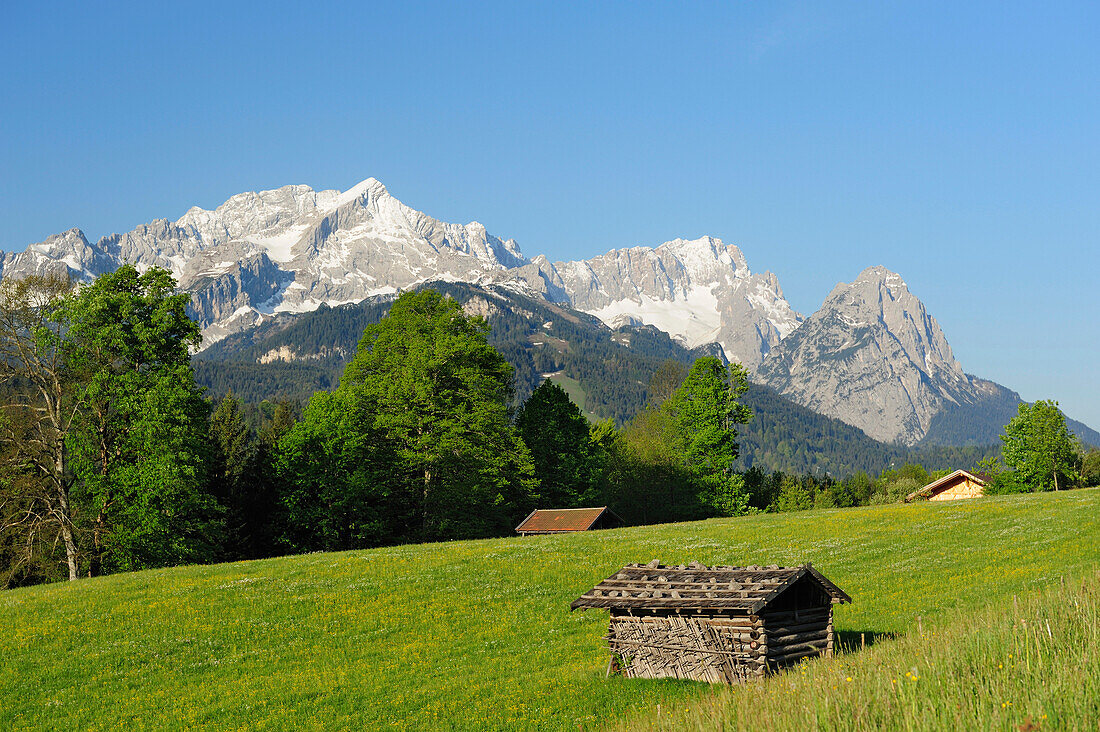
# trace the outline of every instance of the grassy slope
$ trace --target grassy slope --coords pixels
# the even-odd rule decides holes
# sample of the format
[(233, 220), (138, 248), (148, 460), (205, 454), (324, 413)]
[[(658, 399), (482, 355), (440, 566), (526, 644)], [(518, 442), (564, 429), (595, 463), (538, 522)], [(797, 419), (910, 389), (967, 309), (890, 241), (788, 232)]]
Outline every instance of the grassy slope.
[(946, 730), (1096, 730), (1100, 723), (1100, 572), (1010, 599), (1002, 598), (984, 609), (953, 612), (947, 622), (926, 623), (897, 637), (861, 651), (854, 645), (832, 658), (811, 660), (764, 682), (722, 689), (693, 704), (665, 710), (646, 710), (623, 723), (622, 728), (636, 730), (701, 729), (866, 732), (888, 729), (941, 731)]
[(577, 380), (563, 374), (559, 373), (548, 378), (565, 390), (571, 401), (579, 406), (586, 417), (592, 422), (602, 421), (602, 419), (592, 411), (587, 408), (587, 394), (581, 384)]
[[(138, 573), (3, 593), (0, 602), (6, 629), (0, 637), (0, 728), (220, 727), (345, 729), (443, 727), (577, 728), (636, 718), (637, 710), (707, 708), (716, 690), (702, 684), (604, 679), (606, 612), (568, 612), (568, 602), (625, 563), (633, 561), (788, 564), (811, 561), (856, 599), (836, 612), (841, 632), (894, 633), (908, 630), (918, 614), (929, 629), (957, 612), (1010, 601), (1013, 595), (1088, 573), (1100, 563), (1100, 490), (1082, 490), (1057, 494), (981, 499), (957, 504), (874, 507), (752, 517), (562, 536), (425, 545)], [(761, 703), (789, 706), (790, 700), (763, 694)], [(871, 651), (880, 652), (899, 641), (882, 641)]]

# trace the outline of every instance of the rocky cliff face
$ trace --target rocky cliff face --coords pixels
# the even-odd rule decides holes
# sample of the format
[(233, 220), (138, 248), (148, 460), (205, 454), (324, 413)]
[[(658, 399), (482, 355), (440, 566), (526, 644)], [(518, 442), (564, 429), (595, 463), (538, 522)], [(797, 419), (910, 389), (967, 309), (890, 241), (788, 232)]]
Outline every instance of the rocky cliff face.
[(300, 185), (234, 196), (212, 211), (194, 207), (176, 222), (160, 219), (91, 244), (78, 229), (63, 233), (0, 261), (2, 276), (17, 276), (48, 271), (66, 271), (76, 279), (89, 279), (129, 261), (141, 268), (157, 265), (171, 270), (182, 288), (193, 293), (193, 313), (203, 327), (206, 345), (279, 314), (311, 311), (323, 303), (333, 306), (406, 289), (428, 280), (507, 283), (597, 316), (613, 327), (625, 323), (651, 324), (666, 331), (690, 347), (718, 341), (728, 357), (752, 368), (802, 319), (787, 303), (774, 275), (750, 273), (741, 250), (711, 237), (614, 251), (587, 261), (550, 263), (544, 256), (528, 261), (515, 242), (490, 235), (477, 221), (464, 225), (441, 222), (398, 201), (376, 179), (368, 179), (347, 191), (318, 191)]
[(773, 347), (802, 321), (802, 317), (789, 306), (773, 273), (752, 274), (740, 249), (709, 236), (694, 240), (677, 239), (654, 248), (642, 247), (614, 250), (589, 260), (552, 263), (540, 256), (530, 264), (497, 276), (521, 281), (545, 298), (597, 316), (611, 327), (646, 324), (664, 330), (690, 349), (708, 343), (720, 343), (727, 358), (754, 370)]
[(8, 277), (47, 272), (67, 272), (77, 280), (87, 280), (127, 262), (145, 268), (156, 265), (171, 270), (182, 288), (193, 293), (193, 312), (203, 327), (206, 344), (250, 326), (275, 313), (312, 311), (322, 303), (332, 305), (359, 301), (377, 294), (395, 292), (431, 278), (474, 281), (489, 272), (527, 264), (515, 243), (490, 236), (478, 222), (462, 225), (443, 223), (400, 203), (377, 180), (368, 179), (348, 191), (314, 191), (307, 186), (287, 186), (276, 190), (236, 195), (213, 211), (193, 208), (177, 221), (157, 220), (124, 234), (110, 235), (91, 245), (76, 228), (29, 247), (23, 252), (6, 254), (0, 264), (0, 274)]
[(985, 397), (985, 384), (964, 374), (939, 326), (898, 275), (880, 266), (863, 271), (853, 284), (839, 284), (827, 298), (821, 308), (773, 349), (758, 371), (764, 382), (798, 403), (858, 427), (877, 440), (913, 445), (925, 436), (935, 415), (949, 405), (974, 403)]

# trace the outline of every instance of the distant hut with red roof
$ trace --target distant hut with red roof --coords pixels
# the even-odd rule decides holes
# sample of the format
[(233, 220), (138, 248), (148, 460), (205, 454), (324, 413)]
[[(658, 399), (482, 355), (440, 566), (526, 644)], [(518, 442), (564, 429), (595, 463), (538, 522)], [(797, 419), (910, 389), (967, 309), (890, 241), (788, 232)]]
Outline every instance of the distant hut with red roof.
[(514, 530), (521, 535), (566, 533), (599, 529), (612, 528), (622, 525), (622, 520), (606, 507), (563, 509), (535, 509)]

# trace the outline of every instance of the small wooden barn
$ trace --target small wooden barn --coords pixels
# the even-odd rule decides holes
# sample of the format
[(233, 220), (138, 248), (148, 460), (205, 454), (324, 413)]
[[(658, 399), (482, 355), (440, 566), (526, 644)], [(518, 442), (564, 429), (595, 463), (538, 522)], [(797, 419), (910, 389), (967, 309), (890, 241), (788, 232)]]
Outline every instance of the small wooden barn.
[(617, 527), (623, 524), (620, 518), (605, 506), (603, 507), (567, 509), (535, 509), (514, 530), (522, 536), (533, 534), (550, 534), (592, 530)]
[(956, 500), (980, 497), (984, 495), (984, 489), (988, 480), (987, 476), (977, 475), (960, 469), (926, 485), (906, 497), (906, 502), (921, 499), (936, 501)]
[(792, 664), (805, 657), (833, 653), (834, 643), (832, 604), (851, 601), (850, 597), (808, 564), (799, 567), (759, 566), (742, 567), (690, 565), (662, 566), (655, 560), (646, 565), (634, 564), (625, 566), (574, 601), (570, 608), (608, 608), (611, 616), (607, 639), (612, 655), (608, 668), (635, 678), (678, 678), (720, 683), (737, 683)]

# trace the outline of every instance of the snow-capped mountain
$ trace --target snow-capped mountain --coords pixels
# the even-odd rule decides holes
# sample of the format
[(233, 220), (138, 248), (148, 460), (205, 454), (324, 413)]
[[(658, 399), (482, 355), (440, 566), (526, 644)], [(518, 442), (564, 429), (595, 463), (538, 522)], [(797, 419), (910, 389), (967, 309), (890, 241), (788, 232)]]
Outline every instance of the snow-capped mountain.
[(205, 346), (283, 314), (294, 314), (386, 295), (437, 279), (509, 288), (596, 316), (611, 327), (641, 323), (658, 327), (689, 347), (718, 342), (728, 359), (742, 362), (761, 380), (800, 404), (860, 428), (875, 439), (913, 444), (922, 439), (957, 439), (973, 432), (975, 410), (994, 415), (987, 420), (993, 435), (1020, 398), (1003, 387), (965, 374), (937, 324), (898, 275), (878, 266), (864, 271), (852, 284), (838, 284), (818, 312), (806, 320), (789, 306), (773, 273), (752, 274), (740, 249), (711, 237), (617, 250), (583, 261), (552, 262), (542, 255), (527, 260), (514, 241), (491, 236), (480, 223), (454, 224), (438, 221), (394, 198), (381, 183), (371, 177), (347, 191), (319, 191), (300, 185), (234, 196), (212, 211), (194, 207), (175, 222), (161, 219), (92, 243), (76, 228), (0, 258), (0, 278), (62, 271), (84, 281), (129, 262), (143, 269), (157, 264), (172, 271), (181, 287), (191, 293), (193, 313), (203, 328)]
[(839, 283), (819, 309), (770, 352), (757, 373), (764, 382), (797, 403), (860, 428), (875, 439), (912, 445), (924, 438), (934, 417), (947, 406), (978, 403), (1003, 387), (964, 374), (937, 322), (898, 274), (879, 266), (864, 270), (853, 283)]
[(718, 342), (730, 360), (737, 361), (752, 370), (758, 366), (766, 354), (803, 320), (784, 298), (778, 282), (773, 273), (752, 274), (740, 249), (709, 236), (693, 240), (676, 239), (654, 248), (642, 247), (614, 250), (589, 260), (551, 263), (541, 255), (525, 266), (506, 272), (501, 276), (521, 280), (546, 298), (596, 316), (612, 327), (628, 324), (649, 324), (665, 331), (688, 347)]
[(207, 344), (276, 312), (313, 310), (322, 303), (333, 305), (358, 301), (373, 295), (400, 290), (428, 279), (476, 280), (489, 272), (527, 263), (516, 244), (490, 235), (478, 222), (462, 225), (441, 222), (407, 206), (391, 196), (380, 182), (371, 177), (346, 192), (331, 190), (317, 192), (306, 186), (288, 186), (271, 191), (237, 194), (213, 211), (193, 208), (177, 221), (157, 220), (128, 232), (105, 237), (93, 245), (76, 229), (31, 246), (24, 252), (6, 254), (0, 266), (3, 277), (65, 268), (77, 279), (88, 279), (128, 261), (142, 268), (157, 265), (171, 269), (183, 289), (192, 292), (195, 315), (203, 326)]
[(343, 193), (333, 190), (319, 191), (300, 185), (234, 196), (212, 211), (194, 207), (174, 223), (163, 219), (89, 243), (80, 230), (72, 230), (2, 258), (0, 275), (9, 277), (65, 268), (76, 279), (88, 279), (128, 261), (142, 268), (156, 265), (168, 268), (193, 296), (192, 310), (203, 327), (206, 346), (278, 312), (305, 312), (324, 304), (334, 306), (404, 289), (428, 280), (511, 283), (597, 316), (612, 326), (630, 322), (652, 324), (691, 346), (720, 342), (728, 357), (754, 368), (766, 352), (802, 320), (786, 301), (773, 274), (751, 274), (741, 250), (711, 237), (614, 251), (584, 262), (551, 263), (543, 256), (528, 261), (514, 241), (491, 236), (478, 222), (462, 225), (441, 222), (400, 202), (372, 177)]

